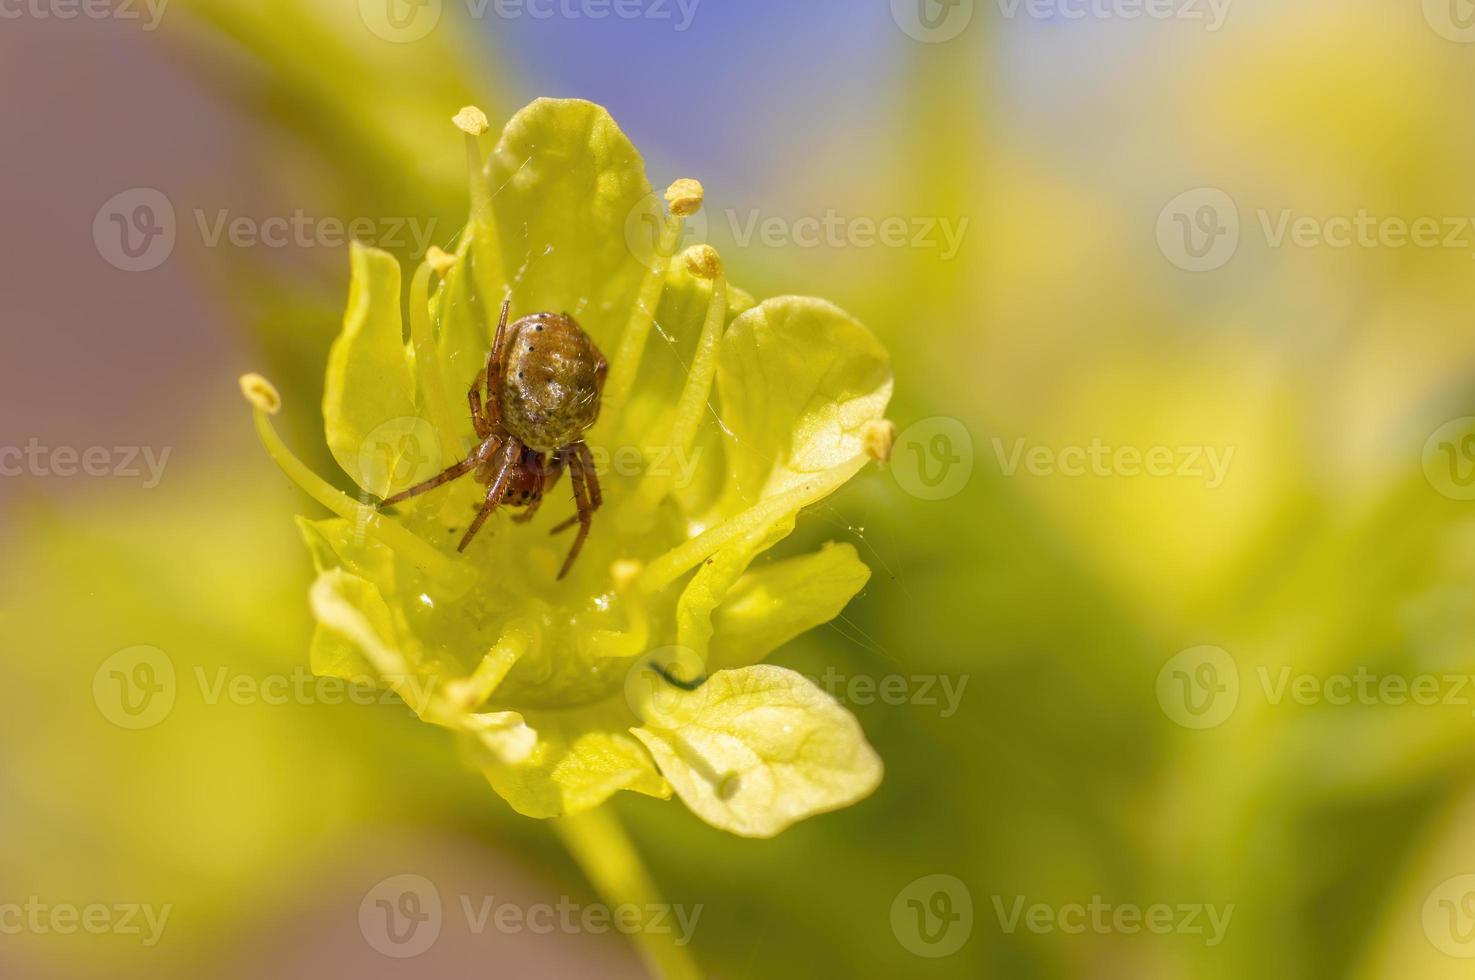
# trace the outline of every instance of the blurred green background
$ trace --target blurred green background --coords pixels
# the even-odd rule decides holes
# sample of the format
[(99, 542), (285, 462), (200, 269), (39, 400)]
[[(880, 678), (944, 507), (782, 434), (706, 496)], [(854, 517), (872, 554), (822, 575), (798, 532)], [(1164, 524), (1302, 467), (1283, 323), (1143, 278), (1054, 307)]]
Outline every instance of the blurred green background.
[[(886, 1), (638, 3), (483, 4), (434, 0), (190, 0), (96, 8), (33, 0), (0, 20), (1, 278), (0, 445), (170, 449), (160, 480), (21, 473), (0, 480), (0, 974), (22, 978), (642, 976), (633, 951), (619, 935), (475, 931), (460, 902), (596, 900), (546, 826), (514, 816), (442, 736), (399, 708), (260, 697), (256, 685), (306, 672), (308, 564), (290, 517), (314, 512), (258, 451), (234, 378), (261, 369), (283, 389), (287, 437), (308, 458), (326, 459), (316, 401), (347, 285), (346, 247), (212, 243), (197, 216), (415, 219), (447, 246), (465, 215), (462, 147), (447, 118), (470, 101), (500, 123), (538, 94), (601, 101), (646, 154), (653, 185), (692, 175), (707, 184), (706, 231), (736, 282), (755, 293), (831, 297), (869, 325), (893, 351), (897, 455), (802, 517), (795, 548), (846, 539), (874, 569), (870, 584), (837, 621), (790, 644), (777, 660), (835, 682), (888, 766), (874, 797), (762, 843), (713, 831), (680, 805), (633, 797), (615, 803), (670, 902), (702, 908), (693, 949), (715, 977), (1458, 977), (1475, 970), (1475, 419), (1475, 136), (1461, 95), (1475, 79), (1475, 14), (1465, 0)], [(448, 909), (439, 941), (414, 960), (381, 956), (360, 930), (360, 905), (381, 881), (405, 873), (433, 881)], [(168, 717), (130, 731), (100, 707), (109, 657), (140, 644), (165, 651), (178, 676)], [(163, 193), (178, 219), (168, 260), (128, 272), (93, 225), (110, 200), (144, 187)], [(169, 906), (159, 937), (29, 927), (6, 906)], [(221, 678), (248, 693), (210, 697)]]

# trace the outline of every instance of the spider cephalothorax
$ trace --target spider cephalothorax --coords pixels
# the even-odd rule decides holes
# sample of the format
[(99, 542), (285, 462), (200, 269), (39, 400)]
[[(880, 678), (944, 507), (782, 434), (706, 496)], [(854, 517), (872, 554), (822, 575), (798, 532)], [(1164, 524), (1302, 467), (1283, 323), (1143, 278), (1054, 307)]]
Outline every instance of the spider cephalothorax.
[(579, 523), (579, 532), (558, 576), (566, 575), (581, 549), (602, 498), (590, 451), (581, 435), (597, 420), (607, 364), (602, 354), (573, 318), (566, 314), (536, 313), (507, 324), (510, 303), (504, 303), (486, 369), (478, 374), (467, 395), (479, 444), (468, 456), (432, 478), (385, 499), (383, 505), (392, 505), (472, 472), (488, 489), (484, 502), (457, 547), (463, 551), (499, 504), (528, 508), (513, 520), (524, 522), (533, 518), (544, 496), (557, 482), (566, 466), (570, 471), (577, 514), (553, 529), (554, 534)]

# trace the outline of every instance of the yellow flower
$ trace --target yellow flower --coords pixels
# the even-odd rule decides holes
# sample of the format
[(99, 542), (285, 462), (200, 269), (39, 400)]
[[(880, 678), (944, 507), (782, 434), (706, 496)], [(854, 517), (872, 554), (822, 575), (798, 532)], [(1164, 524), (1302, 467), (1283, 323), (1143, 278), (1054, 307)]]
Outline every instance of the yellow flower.
[[(375, 680), (394, 690), (426, 721), (460, 732), (493, 787), (519, 812), (540, 818), (579, 813), (623, 790), (681, 799), (708, 823), (741, 835), (770, 837), (799, 819), (856, 802), (879, 784), (882, 765), (849, 712), (795, 671), (758, 663), (786, 641), (835, 617), (870, 575), (848, 544), (753, 567), (755, 558), (793, 531), (799, 510), (831, 493), (888, 449), (894, 430), (883, 416), (893, 385), (887, 353), (863, 326), (826, 301), (788, 296), (759, 303), (726, 282), (721, 259), (706, 245), (675, 254), (685, 220), (702, 207), (703, 187), (689, 178), (672, 183), (662, 209), (636, 151), (602, 107), (579, 101), (539, 100), (513, 117), (488, 159), (479, 144), (486, 117), (469, 107), (457, 115), (471, 163), (471, 216), (454, 255), (432, 252), (410, 281), (408, 340), (401, 314), (401, 271), (391, 255), (355, 245), (344, 327), (330, 354), (323, 408), (328, 446), (362, 494), (354, 501), (306, 469), (283, 444), (270, 423), (282, 400), (258, 375), (241, 379), (264, 444), (286, 472), (337, 517), (300, 522), (319, 573), (309, 598), (318, 623), (310, 654), (316, 673)], [(469, 478), (408, 500), (390, 513), (375, 503), (464, 458), (477, 441), (461, 404), (485, 358), (504, 298), (516, 317), (542, 311), (570, 313), (611, 360), (599, 420), (588, 435), (606, 498), (583, 553), (565, 580), (556, 577), (566, 543), (547, 532), (571, 512), (549, 499), (531, 523), (494, 519), (460, 556), (452, 551), (486, 491)]]

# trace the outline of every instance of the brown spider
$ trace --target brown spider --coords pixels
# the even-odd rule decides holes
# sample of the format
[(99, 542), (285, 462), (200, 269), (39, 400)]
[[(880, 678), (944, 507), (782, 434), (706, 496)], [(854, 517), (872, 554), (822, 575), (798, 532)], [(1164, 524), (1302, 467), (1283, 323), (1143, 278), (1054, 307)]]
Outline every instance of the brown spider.
[[(564, 578), (579, 554), (602, 499), (591, 452), (580, 436), (596, 421), (608, 365), (604, 357), (572, 317), (566, 314), (536, 313), (507, 324), (510, 303), (504, 303), (485, 371), (479, 372), (467, 394), (477, 436), (483, 440), (469, 456), (434, 477), (381, 501), (384, 506), (395, 504), (475, 471), (475, 479), (489, 487), (484, 502), (457, 547), (462, 552), (500, 503), (528, 508), (512, 520), (521, 523), (533, 518), (545, 493), (553, 489), (566, 465), (570, 470), (577, 513), (551, 530), (555, 534), (579, 523), (579, 532), (557, 578)], [(484, 405), (480, 388), (486, 389)]]

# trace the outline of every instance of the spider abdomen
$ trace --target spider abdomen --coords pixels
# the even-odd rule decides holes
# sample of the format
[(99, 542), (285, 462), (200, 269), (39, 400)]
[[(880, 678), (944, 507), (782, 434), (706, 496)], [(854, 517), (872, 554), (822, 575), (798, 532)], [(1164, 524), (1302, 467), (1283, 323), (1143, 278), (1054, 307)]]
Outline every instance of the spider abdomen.
[(606, 363), (601, 353), (573, 318), (563, 314), (540, 313), (521, 318), (509, 327), (502, 378), (502, 418), (507, 431), (531, 449), (547, 453), (574, 442), (597, 420)]

